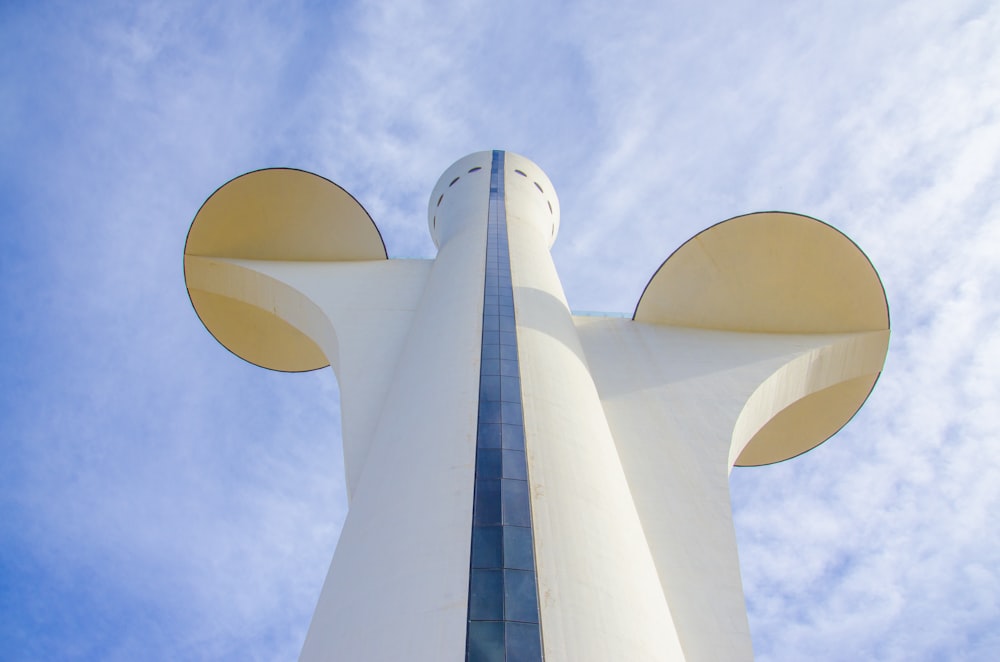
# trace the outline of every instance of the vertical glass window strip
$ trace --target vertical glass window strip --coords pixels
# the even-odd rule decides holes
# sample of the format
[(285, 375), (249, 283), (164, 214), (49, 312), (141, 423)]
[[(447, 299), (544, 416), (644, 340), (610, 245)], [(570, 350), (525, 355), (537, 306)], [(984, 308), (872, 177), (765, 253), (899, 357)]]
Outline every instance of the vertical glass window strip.
[(493, 151), (491, 169), (479, 403), (466, 659), (470, 662), (542, 661), (542, 652), (530, 506), (530, 491), (527, 478), (519, 368), (504, 194), (504, 152)]

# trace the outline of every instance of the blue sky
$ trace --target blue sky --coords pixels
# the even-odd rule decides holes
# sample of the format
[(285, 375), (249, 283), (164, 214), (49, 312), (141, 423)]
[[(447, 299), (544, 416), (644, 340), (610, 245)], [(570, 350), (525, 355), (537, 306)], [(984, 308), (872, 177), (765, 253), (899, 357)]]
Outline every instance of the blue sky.
[(0, 299), (2, 303), (0, 388), (0, 656), (7, 660), (288, 660), (297, 655), (346, 511), (336, 382), (330, 370), (292, 376), (256, 369), (223, 350), (197, 321), (183, 288), (181, 253), (192, 215), (217, 186), (248, 170), (278, 165), (308, 169), (344, 185), (374, 216), (392, 256), (433, 256), (425, 218), (427, 195), (443, 168), (468, 152), (497, 147), (526, 154), (547, 171), (561, 196), (562, 227), (553, 251), (572, 308), (630, 313), (650, 276), (677, 245), (710, 224), (742, 213), (775, 208), (809, 214), (841, 228), (865, 250), (885, 281), (894, 333), (883, 377), (860, 414), (830, 442), (790, 463), (733, 471), (732, 488), (750, 620), (758, 660), (994, 660), (1000, 647), (1000, 450), (997, 445), (1000, 349), (1000, 4), (984, 1), (844, 2), (436, 2), (402, 3), (2, 3), (0, 15)]

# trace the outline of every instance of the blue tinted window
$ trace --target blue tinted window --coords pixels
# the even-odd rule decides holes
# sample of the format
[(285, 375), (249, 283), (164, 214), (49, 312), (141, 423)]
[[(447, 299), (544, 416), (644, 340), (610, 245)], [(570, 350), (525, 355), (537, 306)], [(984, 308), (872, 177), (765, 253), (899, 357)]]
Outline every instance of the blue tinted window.
[(477, 430), (467, 645), (467, 661), (541, 662), (542, 656), (532, 538), (529, 487), (527, 478), (516, 327), (504, 200), (503, 152), (494, 151), (491, 171), (483, 309), (482, 349), (480, 358), (479, 419)]
[[(502, 477), (503, 461), (506, 459), (501, 456), (502, 451), (498, 449), (480, 449), (477, 451), (476, 464), (476, 480), (485, 479), (498, 479)], [(514, 453), (517, 451), (507, 451), (507, 453)], [(517, 478), (517, 476), (509, 476), (513, 478)]]
[(505, 449), (524, 450), (524, 434), (522, 425), (514, 425), (504, 424), (502, 427), (502, 447)]
[(529, 493), (526, 480), (509, 480), (505, 479), (500, 481), (502, 485), (502, 521), (503, 525), (523, 526), (527, 527), (531, 525), (529, 499)]
[(521, 402), (520, 383), (519, 378), (511, 376), (500, 376), (501, 400), (509, 402)]
[[(508, 543), (503, 536), (503, 528), (499, 526), (474, 526), (473, 531), (472, 556), (472, 568), (499, 568), (503, 563), (503, 554), (506, 554)], [(507, 567), (521, 568), (521, 565), (508, 565)], [(503, 553), (501, 553), (501, 545)]]
[(474, 519), (474, 524), (487, 525), (501, 525), (501, 504), (500, 499), (501, 493), (499, 480), (477, 480), (475, 490)]
[(505, 645), (507, 653), (506, 662), (528, 662), (541, 660), (541, 648), (540, 633), (538, 624), (530, 623), (511, 622), (506, 624), (506, 638)]
[(505, 620), (538, 623), (538, 613), (534, 573), (530, 571), (516, 570), (503, 570)]
[(469, 623), (468, 638), (468, 662), (505, 662), (505, 639), (504, 635), (505, 627), (504, 622), (478, 621), (473, 621)]
[(502, 477), (520, 480), (527, 480), (526, 469), (526, 460), (524, 452), (512, 450), (504, 450), (502, 453)]
[[(512, 424), (523, 425), (522, 415), (520, 402), (502, 402), (500, 406), (502, 410), (502, 422), (506, 424)], [(496, 422), (491, 420), (486, 422)]]
[(487, 401), (480, 401), (479, 406), (479, 423), (501, 423), (501, 409), (502, 403)]
[(502, 399), (501, 395), (502, 383), (502, 377), (496, 376), (484, 375), (480, 378), (480, 400), (493, 401), (498, 401)]
[(478, 426), (477, 441), (479, 448), (501, 448), (501, 425), (484, 423), (480, 422)]
[[(471, 620), (502, 620), (504, 608), (504, 578), (501, 570), (471, 569), (469, 613)], [(524, 572), (522, 571), (507, 571), (511, 572)]]
[(485, 376), (499, 376), (501, 372), (501, 359), (483, 359), (481, 362), (481, 374)]
[(503, 564), (505, 568), (528, 570), (534, 570), (532, 531), (528, 527), (504, 526), (503, 531)]

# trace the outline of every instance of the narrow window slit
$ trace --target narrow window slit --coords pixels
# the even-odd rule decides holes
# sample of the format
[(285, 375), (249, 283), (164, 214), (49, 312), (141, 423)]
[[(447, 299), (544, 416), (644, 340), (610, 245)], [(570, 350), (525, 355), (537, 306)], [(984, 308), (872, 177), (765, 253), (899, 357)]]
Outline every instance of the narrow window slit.
[(479, 401), (474, 474), (473, 517), (467, 621), (466, 659), (481, 659), (485, 651), (493, 659), (543, 661), (534, 552), (519, 365), (505, 204), (504, 152), (494, 150), (492, 159), (483, 305), (483, 330), (480, 361)]

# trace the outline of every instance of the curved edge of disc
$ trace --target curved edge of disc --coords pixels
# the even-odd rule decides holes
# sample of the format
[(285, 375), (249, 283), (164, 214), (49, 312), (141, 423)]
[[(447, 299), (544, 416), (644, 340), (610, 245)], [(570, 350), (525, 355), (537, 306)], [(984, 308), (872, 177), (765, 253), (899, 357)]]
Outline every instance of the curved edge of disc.
[(290, 168), (266, 168), (245, 173), (222, 185), (207, 198), (194, 217), (185, 241), (184, 255), (270, 260), (311, 261), (349, 261), (387, 259), (387, 251), (381, 234), (368, 212), (350, 193), (332, 181), (308, 171)]
[[(872, 393), (881, 373), (866, 375), (853, 379), (812, 394), (795, 402), (780, 412), (750, 439), (734, 463), (734, 467), (757, 467), (775, 464), (796, 458), (818, 447), (834, 436), (854, 418)], [(795, 442), (791, 444), (786, 440), (793, 434)]]
[[(882, 281), (868, 257), (850, 238), (832, 226), (812, 217), (788, 212), (770, 211), (737, 216), (712, 226), (692, 237), (669, 256), (650, 280), (638, 302), (632, 319), (639, 322), (749, 333), (826, 334), (889, 331), (890, 325), (889, 309)], [(887, 350), (884, 344), (872, 371), (805, 395), (772, 415), (741, 449), (733, 466), (762, 466), (795, 458), (828, 440), (853, 418), (870, 395), (881, 372)]]
[(208, 292), (188, 289), (189, 300), (203, 325), (216, 341), (232, 354), (255, 366), (275, 371), (292, 373), (313, 371), (329, 366), (330, 362), (313, 340), (292, 325), (256, 306), (228, 297)]
[(851, 239), (832, 226), (806, 215), (772, 211), (737, 216), (712, 226), (692, 237), (666, 259), (650, 280), (636, 306), (633, 319), (640, 322), (732, 331), (774, 333), (832, 333), (889, 329), (889, 310), (882, 282), (867, 256)]
[(221, 186), (206, 199), (195, 216), (188, 231), (184, 249), (184, 278), (189, 299), (199, 319), (212, 336), (230, 352), (256, 366), (283, 372), (304, 372), (326, 367), (330, 363), (317, 345), (301, 331), (269, 311), (233, 298), (193, 289), (189, 286), (188, 257), (210, 257), (278, 261), (342, 261), (385, 260), (388, 256), (381, 233), (363, 206), (342, 187), (316, 174), (292, 168), (267, 168), (240, 175)]

